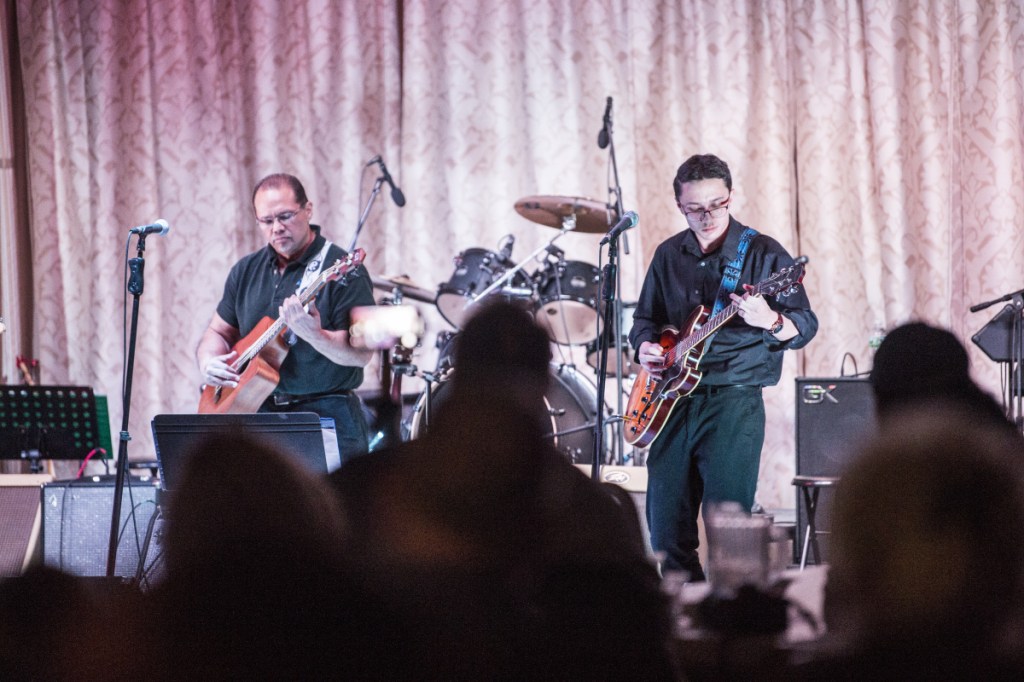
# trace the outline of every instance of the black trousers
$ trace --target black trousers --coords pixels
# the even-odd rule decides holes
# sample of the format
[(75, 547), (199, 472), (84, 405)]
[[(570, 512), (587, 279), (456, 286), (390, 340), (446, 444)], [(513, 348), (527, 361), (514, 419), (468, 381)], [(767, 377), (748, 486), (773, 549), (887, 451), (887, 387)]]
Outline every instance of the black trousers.
[(699, 387), (691, 396), (677, 400), (674, 410), (649, 450), (647, 464), (649, 478), (646, 505), (652, 548), (655, 552), (664, 554), (664, 570), (687, 570), (695, 581), (705, 577), (696, 552), (699, 544), (697, 518), (702, 502), (736, 501), (749, 511), (753, 504), (764, 437), (765, 413), (760, 386)]
[(261, 406), (260, 411), (271, 412), (313, 412), (320, 416), (334, 419), (342, 465), (353, 458), (366, 453), (368, 449), (368, 428), (359, 397), (354, 392), (320, 397), (308, 400), (300, 400), (283, 405), (274, 404), (273, 395)]

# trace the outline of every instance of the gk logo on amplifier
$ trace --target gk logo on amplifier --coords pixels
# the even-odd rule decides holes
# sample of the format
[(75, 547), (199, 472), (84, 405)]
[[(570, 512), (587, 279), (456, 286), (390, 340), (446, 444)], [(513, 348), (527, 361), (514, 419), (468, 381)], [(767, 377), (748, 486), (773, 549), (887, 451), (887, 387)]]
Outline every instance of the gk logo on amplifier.
[(808, 405), (819, 404), (827, 400), (835, 404), (839, 404), (839, 400), (831, 393), (836, 387), (835, 383), (827, 386), (828, 387), (818, 384), (808, 384), (801, 387), (801, 399), (803, 403)]

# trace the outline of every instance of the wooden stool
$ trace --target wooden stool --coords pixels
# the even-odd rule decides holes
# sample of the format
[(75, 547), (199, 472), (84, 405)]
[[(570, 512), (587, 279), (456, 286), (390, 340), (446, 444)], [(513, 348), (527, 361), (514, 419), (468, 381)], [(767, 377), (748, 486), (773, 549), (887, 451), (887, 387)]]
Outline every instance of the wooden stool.
[(796, 486), (801, 492), (807, 517), (807, 525), (801, 551), (800, 570), (804, 570), (806, 566), (809, 546), (813, 548), (814, 564), (821, 564), (821, 555), (817, 540), (818, 531), (815, 524), (815, 518), (820, 490), (823, 488), (836, 486), (841, 479), (837, 477), (814, 476), (797, 475), (793, 478), (792, 485)]

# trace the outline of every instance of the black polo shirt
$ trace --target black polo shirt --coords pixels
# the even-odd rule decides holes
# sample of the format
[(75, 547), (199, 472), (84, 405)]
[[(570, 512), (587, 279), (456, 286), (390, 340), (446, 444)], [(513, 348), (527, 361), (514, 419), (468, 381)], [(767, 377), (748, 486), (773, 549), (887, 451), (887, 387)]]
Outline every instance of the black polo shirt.
[[(319, 268), (318, 256), (326, 240), (320, 234), (320, 227), (314, 225), (315, 239), (298, 260), (288, 265), (282, 274), (278, 274), (276, 252), (269, 246), (244, 257), (233, 266), (225, 284), (223, 297), (217, 308), (218, 315), (245, 336), (265, 317), (277, 320), (279, 307), (287, 297), (295, 293), (307, 267)], [(355, 389), (363, 382), (363, 368), (338, 365), (319, 353), (304, 340), (296, 339), (280, 368), (280, 379), (277, 392), (295, 395), (316, 394)], [(356, 306), (374, 305), (372, 283), (366, 270), (361, 264), (342, 286), (338, 281), (329, 282), (317, 296), (316, 301), (323, 328), (329, 330), (347, 330), (350, 323), (350, 309)], [(348, 253), (333, 243), (327, 253), (326, 268)]]
[[(671, 326), (681, 330), (692, 312), (700, 304), (712, 309), (720, 287), (725, 268), (735, 257), (744, 226), (731, 217), (726, 237), (720, 248), (709, 254), (703, 253), (693, 232), (687, 229), (667, 239), (656, 249), (642, 287), (629, 337), (630, 344), (636, 350), (643, 341), (658, 341), (662, 327)], [(749, 326), (738, 316), (733, 317), (715, 336), (698, 366), (704, 375), (701, 386), (742, 384), (764, 386), (777, 384), (780, 378), (784, 350), (802, 348), (814, 337), (819, 322), (812, 311), (804, 288), (800, 286), (797, 292), (787, 297), (766, 297), (770, 307), (788, 317), (800, 332), (797, 337), (781, 343), (765, 330)], [(781, 269), (793, 264), (793, 259), (777, 241), (766, 235), (758, 234), (750, 242), (736, 293), (743, 293), (742, 285), (762, 282)]]

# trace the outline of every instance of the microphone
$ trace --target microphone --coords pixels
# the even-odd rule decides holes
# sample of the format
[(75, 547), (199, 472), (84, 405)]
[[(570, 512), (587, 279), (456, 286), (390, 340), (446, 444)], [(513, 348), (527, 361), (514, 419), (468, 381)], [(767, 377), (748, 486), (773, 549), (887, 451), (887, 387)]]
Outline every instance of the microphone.
[(366, 164), (369, 166), (374, 164), (378, 165), (382, 173), (384, 179), (391, 188), (391, 195), (394, 202), (397, 206), (402, 207), (406, 204), (406, 200), (403, 193), (395, 184), (381, 156), (377, 155)]
[(166, 235), (169, 231), (170, 227), (167, 221), (163, 219), (157, 219), (154, 223), (131, 228), (129, 233), (144, 236), (155, 233), (161, 236)]
[(601, 150), (607, 148), (610, 142), (611, 115), (612, 105), (612, 96), (607, 97), (606, 107), (603, 118), (603, 126), (598, 137), (598, 145)]
[(622, 217), (609, 231), (599, 244), (603, 245), (616, 238), (623, 232), (634, 227), (638, 224), (639, 218), (637, 213), (633, 211), (628, 211)]

